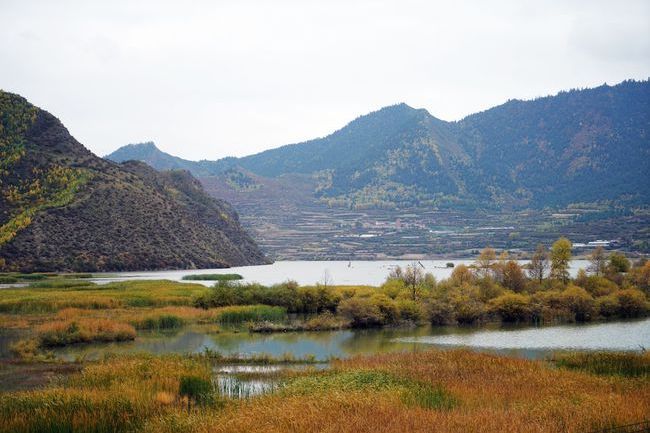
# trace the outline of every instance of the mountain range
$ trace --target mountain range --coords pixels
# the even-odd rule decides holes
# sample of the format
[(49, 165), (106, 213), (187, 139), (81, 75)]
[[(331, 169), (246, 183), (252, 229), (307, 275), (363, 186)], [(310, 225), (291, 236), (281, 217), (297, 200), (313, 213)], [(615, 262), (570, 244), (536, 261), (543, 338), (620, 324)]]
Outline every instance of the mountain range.
[(555, 207), (578, 203), (615, 203), (625, 206), (647, 205), (650, 200), (650, 81), (629, 80), (616, 85), (569, 91), (528, 101), (514, 100), (452, 123), (437, 119), (424, 109), (415, 109), (403, 103), (387, 107), (357, 118), (341, 129), (323, 138), (283, 146), (241, 158), (226, 158), (214, 161), (188, 161), (162, 152), (152, 143), (126, 145), (105, 157), (114, 161), (141, 160), (159, 170), (185, 169), (200, 177), (224, 176), (241, 181), (249, 189), (255, 185), (253, 178), (276, 179), (286, 175), (305, 175), (314, 181), (313, 193), (323, 203), (355, 209), (370, 208), (471, 208), (514, 209)]
[(208, 196), (198, 181), (187, 171), (179, 170), (159, 172), (140, 162), (132, 161), (120, 164), (97, 157), (73, 138), (57, 118), (17, 95), (0, 90), (0, 266), (3, 270), (38, 271), (109, 271), (224, 267), (268, 263), (266, 259), (250, 236), (242, 228), (237, 214), (227, 202)]

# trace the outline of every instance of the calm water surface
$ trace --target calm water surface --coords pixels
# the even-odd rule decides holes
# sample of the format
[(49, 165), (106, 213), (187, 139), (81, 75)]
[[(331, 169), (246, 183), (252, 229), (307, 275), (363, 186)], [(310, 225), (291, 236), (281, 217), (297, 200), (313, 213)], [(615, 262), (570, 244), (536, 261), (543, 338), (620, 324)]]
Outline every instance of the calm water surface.
[[(303, 285), (310, 285), (323, 281), (325, 274), (329, 276), (328, 284), (347, 285), (379, 285), (384, 282), (391, 270), (396, 266), (406, 267), (414, 261), (396, 260), (384, 261), (279, 261), (270, 265), (237, 267), (225, 269), (213, 269), (141, 272), (129, 272), (105, 274), (95, 274), (100, 277), (92, 280), (99, 283), (114, 281), (145, 279), (165, 279), (180, 281), (184, 275), (237, 273), (244, 277), (244, 281), (253, 282), (269, 285), (283, 282), (292, 279)], [(468, 265), (475, 262), (471, 259), (463, 260), (427, 260), (415, 261), (422, 266), (424, 271), (432, 273), (438, 280), (447, 278), (453, 273), (453, 268), (447, 268), (446, 263), (450, 262), (457, 266), (462, 263)], [(573, 260), (569, 270), (574, 277), (580, 268), (587, 268), (588, 262), (584, 260)], [(213, 281), (195, 281), (205, 285), (214, 285)], [(518, 261), (523, 265), (529, 261)]]
[(188, 353), (199, 353), (207, 349), (226, 354), (254, 355), (267, 354), (278, 357), (289, 353), (298, 358), (313, 355), (319, 360), (326, 360), (333, 357), (343, 358), (358, 354), (370, 354), (394, 351), (416, 351), (434, 347), (443, 348), (464, 347), (481, 351), (492, 351), (513, 356), (529, 358), (543, 358), (556, 351), (569, 350), (594, 350), (639, 351), (642, 347), (650, 349), (650, 318), (632, 321), (577, 325), (538, 327), (496, 327), (489, 328), (423, 327), (408, 329), (347, 330), (341, 331), (261, 334), (242, 332), (209, 333), (206, 328), (196, 327), (185, 329), (173, 334), (140, 334), (134, 342), (69, 347), (57, 350), (56, 354), (63, 359), (72, 360), (80, 356), (92, 359), (111, 352)]

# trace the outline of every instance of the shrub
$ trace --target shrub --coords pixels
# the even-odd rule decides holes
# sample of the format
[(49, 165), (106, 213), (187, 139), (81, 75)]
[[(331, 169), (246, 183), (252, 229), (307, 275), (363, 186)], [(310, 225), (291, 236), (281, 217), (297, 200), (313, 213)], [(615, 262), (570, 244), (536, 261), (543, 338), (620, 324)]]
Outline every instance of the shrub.
[(608, 279), (600, 276), (587, 276), (581, 280), (576, 282), (577, 285), (587, 290), (592, 296), (596, 297), (608, 295), (612, 293), (618, 289), (618, 287), (615, 283)]
[(368, 298), (355, 297), (341, 300), (338, 306), (338, 313), (350, 321), (353, 327), (370, 327), (382, 325), (384, 318), (377, 304), (373, 302)]
[(16, 278), (7, 276), (0, 276), (0, 284), (9, 284), (16, 283), (19, 281)]
[(618, 312), (619, 316), (629, 318), (642, 316), (646, 314), (648, 310), (648, 304), (645, 295), (640, 291), (636, 289), (619, 290), (615, 295), (619, 304), (619, 308)]
[(312, 331), (325, 330), (334, 330), (347, 328), (350, 324), (350, 322), (341, 317), (335, 316), (332, 312), (327, 311), (319, 315), (311, 318), (305, 322), (304, 326), (304, 330)]
[(396, 302), (385, 295), (380, 293), (378, 293), (369, 298), (371, 302), (378, 306), (380, 313), (382, 317), (381, 322), (382, 325), (396, 323), (399, 319), (399, 311)]
[(594, 298), (584, 289), (574, 285), (569, 285), (561, 294), (562, 301), (569, 311), (574, 315), (574, 319), (579, 322), (591, 320), (596, 312)]
[(426, 316), (422, 304), (418, 302), (408, 299), (402, 299), (397, 301), (397, 308), (399, 312), (399, 320), (410, 321), (416, 323), (421, 322)]
[(507, 322), (521, 322), (530, 320), (532, 316), (532, 310), (530, 297), (527, 295), (512, 293), (506, 293), (490, 301), (490, 310), (499, 315), (502, 321)]
[(600, 316), (607, 318), (611, 318), (616, 316), (619, 314), (620, 306), (617, 295), (612, 294), (612, 295), (603, 296), (596, 299), (596, 308)]
[(456, 318), (457, 321), (462, 324), (471, 324), (479, 321), (483, 319), (486, 313), (486, 309), (485, 305), (481, 300), (481, 290), (477, 286), (463, 285), (450, 294), (450, 302), (454, 309)]
[(426, 303), (426, 313), (431, 324), (434, 325), (450, 325), (456, 321), (453, 307), (447, 300), (441, 299), (432, 299)]

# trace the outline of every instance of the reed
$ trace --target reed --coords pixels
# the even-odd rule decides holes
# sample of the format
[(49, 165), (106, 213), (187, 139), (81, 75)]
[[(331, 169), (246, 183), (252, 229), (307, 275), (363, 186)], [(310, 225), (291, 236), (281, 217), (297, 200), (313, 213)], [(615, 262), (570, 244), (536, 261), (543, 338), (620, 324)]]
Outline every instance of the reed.
[(217, 309), (215, 321), (223, 324), (234, 325), (250, 322), (258, 322), (262, 321), (275, 322), (285, 321), (287, 317), (286, 309), (280, 307), (275, 307), (264, 305), (247, 305), (245, 306), (236, 306), (224, 307)]
[(650, 353), (645, 352), (641, 353), (627, 352), (616, 353), (614, 352), (579, 352), (575, 353), (563, 354), (556, 357), (554, 361), (558, 366), (569, 369), (580, 370), (599, 375), (617, 375), (629, 377), (633, 377), (650, 378)]
[[(209, 385), (212, 362), (231, 362), (205, 356), (115, 356), (85, 365), (82, 371), (54, 382), (44, 389), (0, 393), (0, 432), (29, 432), (74, 431), (109, 432), (121, 431), (222, 433), (257, 431), (270, 432), (418, 432), (584, 432), (642, 421), (650, 411), (650, 385), (645, 377), (616, 375), (602, 376), (588, 372), (556, 367), (544, 361), (531, 361), (459, 350), (430, 351), (399, 353), (359, 357), (333, 362), (331, 371), (308, 370), (279, 377), (285, 384), (270, 394), (237, 401), (224, 402)], [(188, 405), (188, 400), (197, 401), (196, 394), (203, 403)]]
[(136, 335), (135, 329), (130, 325), (107, 319), (75, 319), (50, 322), (40, 325), (37, 329), (37, 337), (41, 346), (46, 347), (62, 346), (80, 343), (101, 342), (122, 341), (133, 340)]

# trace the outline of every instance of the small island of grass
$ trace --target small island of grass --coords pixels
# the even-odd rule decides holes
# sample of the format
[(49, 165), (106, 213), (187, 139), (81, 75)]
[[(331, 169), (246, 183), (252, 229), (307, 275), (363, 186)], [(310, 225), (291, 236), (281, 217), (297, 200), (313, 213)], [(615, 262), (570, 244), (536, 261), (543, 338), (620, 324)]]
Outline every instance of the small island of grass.
[(190, 275), (182, 276), (182, 280), (203, 281), (227, 281), (242, 280), (243, 276), (239, 274), (194, 274)]

